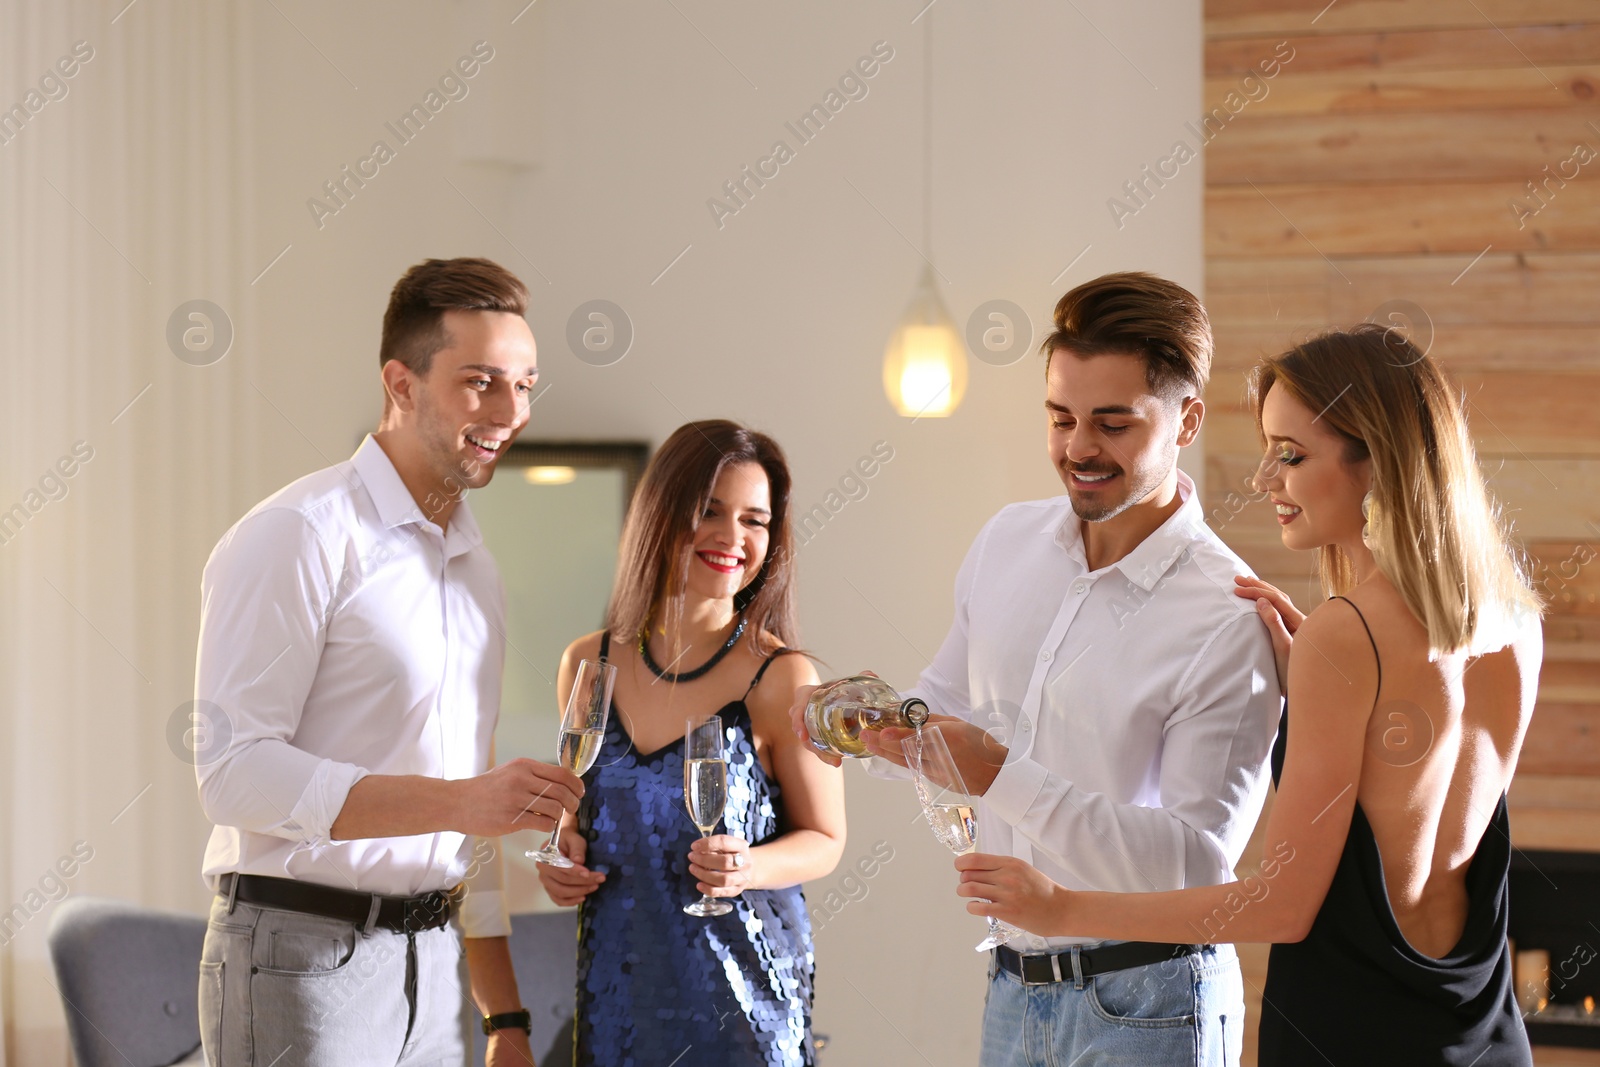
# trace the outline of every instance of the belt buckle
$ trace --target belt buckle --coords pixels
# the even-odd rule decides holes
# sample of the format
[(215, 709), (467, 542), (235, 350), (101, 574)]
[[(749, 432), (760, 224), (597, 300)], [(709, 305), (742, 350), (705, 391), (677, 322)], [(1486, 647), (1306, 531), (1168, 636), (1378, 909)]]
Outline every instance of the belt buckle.
[(413, 898), (403, 898), (400, 908), (400, 925), (403, 932), (412, 935), (422, 932), (428, 928), (429, 911), (426, 898), (420, 896)]
[(401, 909), (401, 923), (407, 932), (416, 933), (437, 928), (447, 924), (449, 911), (453, 903), (448, 893), (440, 890), (405, 899)]
[[(1024, 986), (1040, 986), (1060, 983), (1063, 979), (1061, 968), (1060, 955), (1054, 952), (1044, 956), (1035, 956), (1031, 957), (1019, 954), (1021, 976)], [(1033, 980), (1028, 975), (1028, 961), (1030, 959), (1048, 959), (1050, 964), (1051, 976)]]

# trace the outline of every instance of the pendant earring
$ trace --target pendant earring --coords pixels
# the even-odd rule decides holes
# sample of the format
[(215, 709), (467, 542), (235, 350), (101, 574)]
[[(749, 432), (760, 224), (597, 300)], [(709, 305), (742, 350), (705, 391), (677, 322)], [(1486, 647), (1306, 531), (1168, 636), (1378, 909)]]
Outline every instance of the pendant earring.
[(1368, 491), (1364, 496), (1361, 505), (1361, 509), (1364, 521), (1361, 531), (1362, 544), (1369, 550), (1375, 550), (1371, 530), (1371, 517), (1374, 505), (1374, 497), (1372, 492)]

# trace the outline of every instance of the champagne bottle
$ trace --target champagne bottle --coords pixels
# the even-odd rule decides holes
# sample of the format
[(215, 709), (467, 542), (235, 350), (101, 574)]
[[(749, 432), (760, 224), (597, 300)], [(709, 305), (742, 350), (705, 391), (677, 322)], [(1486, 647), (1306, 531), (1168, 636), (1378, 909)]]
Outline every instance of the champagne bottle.
[(808, 701), (804, 717), (811, 744), (820, 752), (857, 758), (865, 757), (870, 754), (861, 739), (861, 731), (889, 726), (918, 729), (927, 721), (929, 710), (925, 702), (917, 698), (905, 699), (880, 679), (868, 676), (851, 676), (826, 683), (813, 692)]

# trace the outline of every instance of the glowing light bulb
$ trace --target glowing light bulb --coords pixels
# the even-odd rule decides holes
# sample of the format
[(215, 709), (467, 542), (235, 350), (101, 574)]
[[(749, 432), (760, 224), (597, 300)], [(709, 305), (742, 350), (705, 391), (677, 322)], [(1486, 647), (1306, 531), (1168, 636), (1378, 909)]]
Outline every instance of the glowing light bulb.
[(546, 486), (570, 484), (576, 477), (576, 470), (569, 466), (531, 466), (524, 469), (524, 479), (529, 485)]
[(964, 345), (939, 296), (931, 267), (925, 266), (916, 290), (886, 349), (883, 378), (886, 393), (900, 415), (914, 418), (923, 416), (944, 417), (952, 413), (962, 400), (967, 380), (966, 355)]

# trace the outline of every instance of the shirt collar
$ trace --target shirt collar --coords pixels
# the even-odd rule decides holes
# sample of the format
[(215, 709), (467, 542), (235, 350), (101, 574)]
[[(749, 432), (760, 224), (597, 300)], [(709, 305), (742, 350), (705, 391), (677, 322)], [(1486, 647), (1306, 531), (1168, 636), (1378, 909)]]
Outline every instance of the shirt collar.
[[(1197, 525), (1203, 523), (1201, 504), (1191, 477), (1179, 468), (1177, 472), (1177, 491), (1181, 501), (1179, 508), (1159, 527), (1119, 561), (1106, 568), (1119, 570), (1129, 582), (1149, 592), (1196, 539)], [(1080, 520), (1068, 501), (1065, 516), (1051, 519), (1045, 531), (1054, 536), (1056, 542), (1072, 556), (1087, 567)]]
[(378, 512), (379, 517), (385, 528), (392, 528), (409, 523), (428, 521), (388, 456), (370, 433), (358, 448), (351, 461)]
[(480, 528), (464, 497), (458, 504), (451, 516), (445, 540), (446, 558), (452, 558), (481, 544), (483, 540)]
[[(424, 523), (438, 530), (438, 525), (424, 514), (386, 453), (370, 433), (353, 456), (351, 461), (375, 506), (384, 527), (390, 529), (411, 523)], [(450, 559), (483, 543), (481, 530), (464, 497), (452, 513), (448, 527), (444, 534), (445, 557)]]

